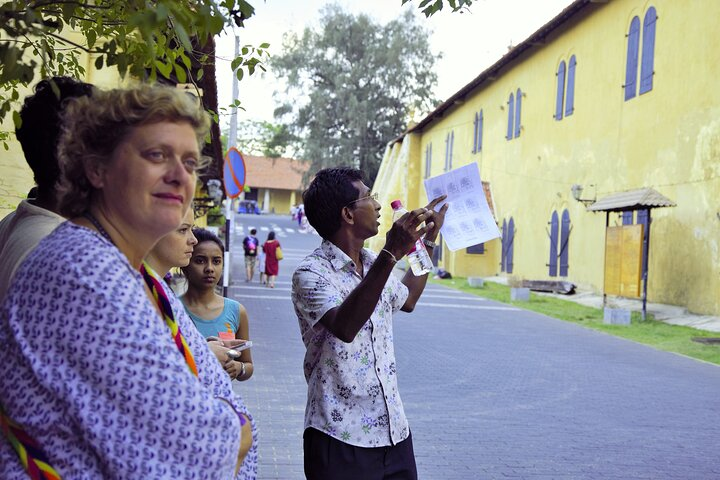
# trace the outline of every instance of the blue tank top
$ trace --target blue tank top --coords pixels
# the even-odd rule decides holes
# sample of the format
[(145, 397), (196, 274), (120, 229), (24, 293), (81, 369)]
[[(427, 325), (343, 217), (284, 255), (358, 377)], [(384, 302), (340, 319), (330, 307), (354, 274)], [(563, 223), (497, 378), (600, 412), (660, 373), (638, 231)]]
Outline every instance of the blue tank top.
[(239, 310), (240, 304), (238, 302), (224, 297), (224, 307), (222, 313), (213, 319), (207, 320), (197, 316), (186, 307), (184, 308), (199, 331), (204, 337), (217, 336), (221, 332), (230, 332), (234, 337), (240, 326)]

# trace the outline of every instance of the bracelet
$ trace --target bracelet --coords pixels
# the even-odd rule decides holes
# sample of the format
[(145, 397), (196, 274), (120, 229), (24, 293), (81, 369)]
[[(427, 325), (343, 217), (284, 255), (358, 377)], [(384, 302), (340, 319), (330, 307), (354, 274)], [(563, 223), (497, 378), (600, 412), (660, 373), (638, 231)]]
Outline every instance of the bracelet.
[(243, 376), (245, 375), (246, 371), (246, 367), (244, 362), (240, 361), (241, 369), (241, 371), (239, 375), (237, 375), (235, 379), (238, 380)]
[(423, 240), (422, 241), (425, 246), (429, 248), (434, 248), (438, 245), (434, 242), (423, 238)]
[(386, 252), (391, 257), (394, 264), (397, 263), (397, 258), (388, 250), (382, 247), (381, 252)]

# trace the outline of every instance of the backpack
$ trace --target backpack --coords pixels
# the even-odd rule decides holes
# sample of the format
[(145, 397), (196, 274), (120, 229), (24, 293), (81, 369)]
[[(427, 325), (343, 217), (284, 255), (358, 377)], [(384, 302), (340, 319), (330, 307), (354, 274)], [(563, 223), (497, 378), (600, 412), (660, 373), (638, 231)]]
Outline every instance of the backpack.
[(257, 250), (258, 240), (254, 237), (248, 236), (243, 240), (243, 244), (245, 255), (250, 256), (257, 256)]

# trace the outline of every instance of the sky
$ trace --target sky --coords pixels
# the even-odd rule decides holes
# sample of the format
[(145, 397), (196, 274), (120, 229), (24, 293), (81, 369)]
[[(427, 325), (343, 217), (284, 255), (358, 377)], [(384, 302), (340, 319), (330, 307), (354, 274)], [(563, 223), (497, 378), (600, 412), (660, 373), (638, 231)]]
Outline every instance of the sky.
[[(328, 3), (334, 3), (355, 14), (364, 13), (383, 25), (409, 9), (415, 11), (431, 32), (430, 42), (431, 50), (444, 56), (437, 64), (438, 82), (434, 96), (444, 101), (472, 80), (507, 52), (509, 46), (520, 43), (570, 4), (573, 0), (476, 0), (467, 12), (453, 14), (448, 7), (428, 19), (417, 8), (418, 0), (402, 5), (400, 0), (334, 0), (251, 0), (256, 14), (248, 20), (245, 27), (229, 30), (217, 40), (216, 52), (218, 56), (217, 69), (219, 103), (221, 107), (232, 103), (232, 73), (230, 65), (234, 52), (234, 35), (240, 36), (240, 46), (248, 44), (257, 46), (265, 42), (270, 44), (269, 53), (281, 54), (283, 33), (290, 31), (301, 33), (306, 26), (317, 26), (321, 8)], [(269, 70), (243, 79), (238, 86), (238, 97), (245, 110), (238, 110), (238, 120), (260, 120), (273, 121), (274, 104), (272, 94), (280, 85)], [(229, 115), (221, 115), (221, 125), (227, 125)]]

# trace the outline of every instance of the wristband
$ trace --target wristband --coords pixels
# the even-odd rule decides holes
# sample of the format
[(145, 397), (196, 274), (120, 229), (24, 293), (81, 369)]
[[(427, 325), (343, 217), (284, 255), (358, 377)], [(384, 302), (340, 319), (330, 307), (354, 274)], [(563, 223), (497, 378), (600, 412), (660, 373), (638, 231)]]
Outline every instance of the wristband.
[(389, 256), (390, 254), (391, 260), (392, 258), (393, 263), (397, 263), (397, 258), (388, 250), (384, 248), (380, 250), (382, 251), (380, 252), (386, 252)]
[(433, 248), (437, 246), (437, 245), (435, 242), (428, 240), (425, 238), (424, 237), (422, 241), (425, 246), (429, 248)]
[(246, 371), (246, 367), (244, 362), (240, 361), (241, 368), (241, 372), (236, 376), (236, 380), (245, 375)]

